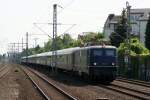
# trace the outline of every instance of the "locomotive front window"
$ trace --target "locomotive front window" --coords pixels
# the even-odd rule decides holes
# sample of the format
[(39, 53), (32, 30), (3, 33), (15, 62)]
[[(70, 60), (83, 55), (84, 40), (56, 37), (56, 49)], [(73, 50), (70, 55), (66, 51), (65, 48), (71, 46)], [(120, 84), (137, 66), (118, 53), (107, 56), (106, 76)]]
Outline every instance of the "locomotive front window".
[(106, 56), (115, 56), (115, 50), (106, 50), (105, 52)]
[(102, 56), (103, 54), (102, 50), (94, 50), (93, 52), (94, 56)]

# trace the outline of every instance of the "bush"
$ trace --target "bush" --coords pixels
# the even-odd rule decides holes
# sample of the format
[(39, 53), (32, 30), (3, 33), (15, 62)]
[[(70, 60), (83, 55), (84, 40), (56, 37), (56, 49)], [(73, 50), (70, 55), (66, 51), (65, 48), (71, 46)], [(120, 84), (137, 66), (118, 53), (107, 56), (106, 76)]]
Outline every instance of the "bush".
[[(142, 45), (137, 38), (132, 38), (130, 44), (130, 55), (136, 56), (134, 55), (139, 54), (143, 54), (144, 55), (145, 54), (149, 54), (149, 50)], [(125, 51), (128, 50), (129, 50), (129, 46), (125, 43), (121, 43), (121, 44), (118, 49), (118, 56), (124, 56), (125, 55)]]

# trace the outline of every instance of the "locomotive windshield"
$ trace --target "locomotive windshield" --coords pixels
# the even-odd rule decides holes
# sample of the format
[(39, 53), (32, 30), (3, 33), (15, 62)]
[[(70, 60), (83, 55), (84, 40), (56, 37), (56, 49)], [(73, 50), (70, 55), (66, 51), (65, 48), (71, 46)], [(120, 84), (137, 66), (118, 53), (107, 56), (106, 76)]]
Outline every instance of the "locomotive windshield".
[(103, 55), (103, 51), (101, 50), (94, 50), (93, 53), (94, 56), (102, 56)]
[(115, 54), (115, 50), (110, 50), (112, 49), (108, 50), (105, 50), (105, 55), (108, 56), (115, 56), (116, 52)]
[(113, 49), (93, 49), (92, 51), (94, 52), (92, 53), (94, 57), (95, 56), (115, 56), (116, 54), (115, 50)]

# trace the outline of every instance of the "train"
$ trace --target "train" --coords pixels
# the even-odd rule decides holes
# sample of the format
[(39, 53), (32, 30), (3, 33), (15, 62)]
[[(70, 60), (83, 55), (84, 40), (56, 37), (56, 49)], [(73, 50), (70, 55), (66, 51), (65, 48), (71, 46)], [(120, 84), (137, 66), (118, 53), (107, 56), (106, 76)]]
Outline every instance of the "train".
[[(42, 66), (43, 69), (45, 65), (46, 66), (50, 68), (57, 68), (57, 70), (65, 71), (68, 72), (75, 73), (80, 76), (83, 76), (90, 79), (98, 80), (104, 82), (111, 82), (116, 78), (117, 70), (117, 58), (116, 47), (107, 45), (98, 45), (94, 46), (78, 47), (64, 49), (55, 51), (46, 52), (29, 56), (21, 58), (21, 63), (24, 64), (38, 66), (36, 67)], [(56, 53), (55, 55), (53, 54)], [(57, 57), (56, 55), (57, 53)]]

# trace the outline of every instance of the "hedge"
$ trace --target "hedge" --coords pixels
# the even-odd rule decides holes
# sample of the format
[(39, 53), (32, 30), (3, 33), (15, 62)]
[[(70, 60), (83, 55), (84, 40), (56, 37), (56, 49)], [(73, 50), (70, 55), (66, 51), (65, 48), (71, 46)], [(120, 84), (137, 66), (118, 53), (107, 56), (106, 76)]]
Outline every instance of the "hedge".
[(124, 60), (124, 56), (122, 56), (118, 57), (118, 67), (119, 65), (118, 70), (118, 75), (121, 76), (130, 78), (143, 80), (150, 81), (150, 54), (146, 54), (148, 55), (130, 55), (130, 63), (131, 64), (127, 65)]

